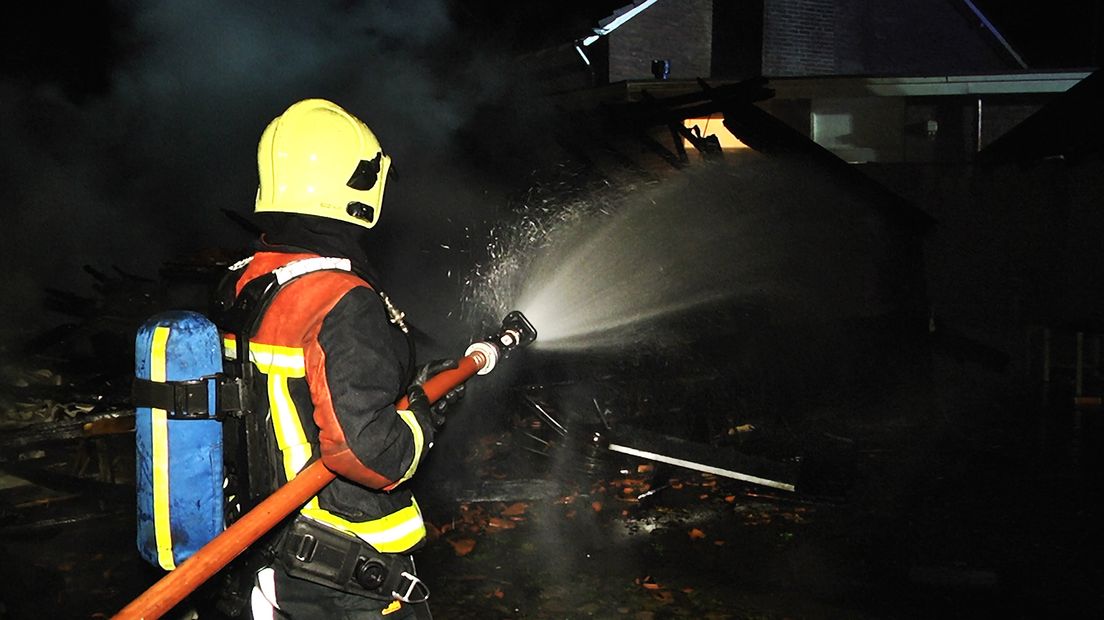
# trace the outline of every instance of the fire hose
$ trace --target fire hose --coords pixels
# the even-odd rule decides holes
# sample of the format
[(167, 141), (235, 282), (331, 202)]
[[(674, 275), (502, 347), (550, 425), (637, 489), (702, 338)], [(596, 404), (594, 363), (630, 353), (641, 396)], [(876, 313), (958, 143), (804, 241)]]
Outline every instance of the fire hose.
[[(292, 479), (233, 523), (176, 568), (163, 577), (114, 616), (115, 620), (146, 619), (159, 618), (232, 561), (265, 534), (317, 494), (336, 477), (319, 459), (304, 468)], [(425, 382), (422, 387), (431, 403), (436, 402), (452, 389), (477, 374), (483, 375), (492, 371), (500, 357), (505, 357), (512, 350), (529, 344), (536, 339), (536, 330), (521, 312), (513, 311), (504, 318), (501, 331), (485, 340), (471, 344), (455, 368), (441, 372)], [(407, 397), (402, 397), (395, 406), (401, 410), (408, 406)]]

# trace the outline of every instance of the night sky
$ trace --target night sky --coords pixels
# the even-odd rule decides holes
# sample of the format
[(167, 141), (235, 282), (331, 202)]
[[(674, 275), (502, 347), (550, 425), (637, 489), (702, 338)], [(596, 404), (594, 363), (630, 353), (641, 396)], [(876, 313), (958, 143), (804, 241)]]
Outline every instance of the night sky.
[[(55, 318), (40, 311), (45, 286), (85, 293), (92, 282), (83, 266), (156, 278), (158, 264), (210, 248), (244, 247), (251, 238), (221, 213), (225, 209), (249, 215), (255, 190), (255, 145), (264, 124), (297, 98), (330, 97), (361, 115), (393, 155), (398, 178), (389, 189), (377, 249), (401, 297), (456, 298), (463, 275), (441, 265), (469, 265), (483, 230), (494, 218), (503, 201), (481, 155), (512, 140), (526, 140), (527, 121), (501, 126), (483, 124), (485, 107), (524, 98), (526, 86), (506, 54), (585, 27), (624, 2), (588, 3), (419, 0), (388, 4), (346, 1), (281, 3), (200, 1), (136, 0), (125, 2), (31, 3), (4, 21), (0, 100), (5, 212), (1, 253), (8, 270), (0, 312), (4, 336), (24, 335)], [(1099, 49), (1100, 2), (1035, 3), (1029, 8), (993, 0), (978, 3), (1033, 68), (1085, 67), (1095, 63)], [(415, 273), (421, 284), (408, 284)]]
[(1099, 0), (1075, 0), (1063, 2), (1033, 3), (1010, 2), (998, 0), (978, 0), (974, 3), (985, 13), (1005, 38), (1024, 60), (1030, 69), (1049, 69), (1094, 67), (1099, 66), (1104, 48), (1102, 41), (1102, 27), (1104, 23), (1104, 3)]

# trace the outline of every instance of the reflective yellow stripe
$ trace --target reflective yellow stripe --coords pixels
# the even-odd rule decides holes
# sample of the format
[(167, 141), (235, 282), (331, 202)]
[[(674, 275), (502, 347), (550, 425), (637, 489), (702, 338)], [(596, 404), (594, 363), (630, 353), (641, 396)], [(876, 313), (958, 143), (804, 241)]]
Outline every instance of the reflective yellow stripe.
[(236, 338), (228, 335), (223, 337), (223, 356), (228, 359), (236, 359), (237, 355), (236, 346)]
[(354, 523), (321, 509), (307, 507), (302, 510), (303, 515), (355, 535), (372, 545), (378, 551), (388, 553), (400, 553), (408, 550), (425, 538), (426, 534), (425, 526), (417, 503), (413, 498), (410, 505), (378, 519), (360, 523)]
[(302, 348), (261, 344), (250, 341), (249, 346), (250, 358), (263, 373), (270, 374), (279, 374), (291, 378), (300, 378), (305, 376), (305, 361), (304, 352)]
[[(249, 345), (250, 358), (262, 372), (281, 374), (288, 377), (297, 378), (305, 376), (305, 360), (303, 348), (263, 344), (251, 341)], [(237, 359), (236, 338), (228, 335), (223, 337), (223, 356), (229, 359)]]
[[(288, 347), (249, 342), (250, 357), (260, 370), (268, 375), (268, 388), (269, 402), (277, 444), (282, 454), (285, 477), (290, 481), (310, 460), (314, 451), (307, 439), (297, 410), (290, 394), (288, 379), (305, 377), (305, 357), (302, 348)], [(223, 337), (223, 355), (229, 359), (236, 359), (237, 350), (235, 337), (228, 335)], [(317, 495), (308, 501), (304, 509), (320, 510)]]
[(398, 410), (397, 413), (410, 429), (415, 449), (413, 459), (408, 469), (399, 480), (392, 487), (412, 477), (421, 459), (424, 442), (424, 436), (421, 427), (418, 423), (416, 418), (412, 412), (408, 410)]
[(395, 612), (400, 610), (402, 606), (401, 601), (395, 600), (388, 606), (381, 611), (381, 615), (388, 615)]
[(268, 374), (268, 394), (273, 424), (278, 446), (283, 456), (283, 465), (286, 478), (290, 480), (308, 463), (312, 454), (312, 448), (308, 441), (296, 408), (289, 391), (288, 378), (278, 374)]
[[(151, 428), (154, 516), (155, 538), (160, 566), (166, 570), (175, 569), (172, 547), (169, 507), (169, 455), (167, 425), (167, 412), (163, 409), (152, 408), (151, 413)], [(166, 382), (166, 347), (170, 332), (168, 326), (157, 326), (152, 337), (150, 359), (150, 380), (156, 382)]]
[[(285, 476), (290, 481), (310, 460), (313, 453), (289, 390), (289, 379), (305, 377), (305, 358), (303, 349), (249, 342), (250, 357), (260, 371), (268, 375), (268, 397), (278, 446), (282, 453)], [(363, 523), (351, 522), (322, 509), (316, 496), (310, 499), (301, 511), (306, 516), (358, 536), (381, 552), (394, 553), (407, 551), (425, 538), (426, 532), (420, 509), (414, 500), (410, 505), (384, 517)], [(424, 438), (421, 428), (411, 411), (399, 411), (400, 416), (410, 429), (415, 446), (414, 458), (402, 480), (408, 479), (414, 472), (423, 452)], [(236, 351), (234, 338), (225, 338), (223, 355), (232, 358)]]

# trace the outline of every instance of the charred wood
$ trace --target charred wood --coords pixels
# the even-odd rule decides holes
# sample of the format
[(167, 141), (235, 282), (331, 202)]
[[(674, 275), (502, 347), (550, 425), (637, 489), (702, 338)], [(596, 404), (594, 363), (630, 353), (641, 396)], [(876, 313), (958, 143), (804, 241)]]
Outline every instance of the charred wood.
[(117, 410), (83, 415), (71, 420), (36, 424), (23, 428), (6, 431), (0, 435), (0, 460), (10, 456), (11, 451), (16, 451), (43, 444), (71, 441), (99, 435), (132, 433), (134, 426), (134, 410)]

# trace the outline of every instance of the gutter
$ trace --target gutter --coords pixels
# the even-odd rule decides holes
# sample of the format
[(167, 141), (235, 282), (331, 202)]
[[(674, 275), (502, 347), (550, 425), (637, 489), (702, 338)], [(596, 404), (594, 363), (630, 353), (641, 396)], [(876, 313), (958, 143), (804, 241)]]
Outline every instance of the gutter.
[(946, 96), (1042, 93), (1060, 93), (1066, 91), (1091, 74), (1091, 71), (1068, 71), (1064, 72), (920, 77), (835, 77), (813, 78), (770, 78), (770, 87), (775, 90), (777, 99), (841, 97), (888, 96)]
[(575, 49), (585, 63), (589, 67), (591, 63), (583, 48), (591, 45), (599, 40), (602, 36), (606, 36), (650, 7), (659, 0), (643, 0), (621, 8), (608, 17), (599, 21), (598, 27), (592, 29), (592, 34), (575, 41)]

